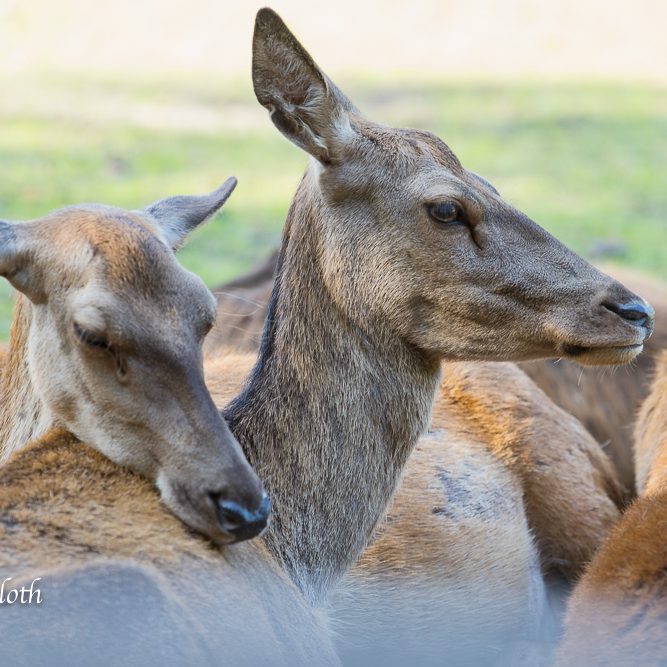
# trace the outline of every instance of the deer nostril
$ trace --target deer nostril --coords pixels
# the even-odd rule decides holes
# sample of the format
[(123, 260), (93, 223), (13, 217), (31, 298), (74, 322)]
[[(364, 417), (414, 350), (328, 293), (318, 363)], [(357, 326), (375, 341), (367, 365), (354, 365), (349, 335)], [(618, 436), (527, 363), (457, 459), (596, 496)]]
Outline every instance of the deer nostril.
[(268, 496), (264, 491), (258, 508), (251, 510), (237, 502), (228, 499), (214, 498), (221, 528), (234, 537), (236, 542), (253, 538), (260, 534), (267, 526), (271, 509), (271, 504)]
[(606, 309), (616, 314), (633, 325), (643, 327), (647, 329), (651, 333), (653, 328), (655, 312), (652, 306), (642, 301), (633, 301), (628, 303), (622, 304), (607, 302), (603, 304)]

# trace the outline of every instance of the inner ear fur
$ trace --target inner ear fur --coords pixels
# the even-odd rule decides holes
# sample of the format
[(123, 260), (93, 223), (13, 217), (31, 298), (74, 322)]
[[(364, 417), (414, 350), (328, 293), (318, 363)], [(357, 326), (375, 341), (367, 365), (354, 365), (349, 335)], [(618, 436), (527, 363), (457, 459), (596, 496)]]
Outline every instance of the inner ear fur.
[(254, 91), (259, 102), (267, 109), (274, 124), (287, 138), (324, 164), (328, 164), (335, 160), (341, 147), (350, 137), (349, 112), (355, 107), (321, 70), (278, 15), (272, 9), (264, 8), (259, 11), (256, 18), (253, 45), (252, 71)]

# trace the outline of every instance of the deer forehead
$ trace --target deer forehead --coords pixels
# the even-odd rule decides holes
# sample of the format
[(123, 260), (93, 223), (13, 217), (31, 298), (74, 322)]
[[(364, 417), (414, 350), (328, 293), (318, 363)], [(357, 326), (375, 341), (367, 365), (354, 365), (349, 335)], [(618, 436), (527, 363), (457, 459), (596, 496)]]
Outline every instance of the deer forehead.
[(465, 170), (451, 150), (441, 140), (427, 132), (408, 129), (397, 129), (375, 125), (368, 125), (359, 129), (358, 139), (348, 157), (331, 168), (324, 167), (317, 161), (311, 160), (311, 174), (315, 175), (324, 192), (334, 201), (349, 201), (358, 198), (371, 202), (379, 198), (387, 201), (398, 200), (406, 204), (405, 195), (423, 196), (425, 189), (442, 187), (444, 195), (458, 194), (463, 196), (479, 188), (481, 183)]
[(214, 318), (216, 309), (214, 297), (199, 278), (182, 267), (178, 262), (173, 252), (155, 232), (153, 223), (141, 214), (98, 205), (84, 205), (61, 210), (43, 220), (41, 239), (48, 252), (49, 267), (63, 267), (64, 274), (54, 276), (59, 283), (70, 285), (70, 311), (82, 327), (87, 322), (92, 330), (102, 331), (122, 312), (124, 318), (134, 311), (139, 319), (147, 319), (156, 309), (171, 313), (164, 324), (179, 322)]
[(427, 131), (408, 128), (395, 128), (361, 120), (357, 120), (353, 125), (361, 140), (361, 144), (373, 158), (377, 158), (379, 154), (383, 156), (383, 165), (401, 169), (413, 169), (428, 164), (438, 165), (454, 173), (459, 173), (463, 171), (462, 165), (452, 150), (437, 136)]
[(62, 209), (39, 221), (42, 241), (67, 264), (73, 269), (80, 268), (83, 261), (88, 264), (94, 259), (101, 259), (110, 275), (121, 282), (132, 282), (145, 276), (169, 260), (173, 253), (158, 234), (150, 220), (140, 214), (95, 204)]
[(211, 323), (215, 320), (217, 305), (215, 298), (201, 280), (175, 263), (172, 271), (161, 279), (162, 290), (153, 294), (107, 280), (94, 279), (69, 297), (69, 312), (78, 325), (86, 330), (100, 333), (110, 332), (121, 339), (162, 336), (170, 337), (175, 332), (181, 334), (190, 329), (201, 329), (207, 323)]

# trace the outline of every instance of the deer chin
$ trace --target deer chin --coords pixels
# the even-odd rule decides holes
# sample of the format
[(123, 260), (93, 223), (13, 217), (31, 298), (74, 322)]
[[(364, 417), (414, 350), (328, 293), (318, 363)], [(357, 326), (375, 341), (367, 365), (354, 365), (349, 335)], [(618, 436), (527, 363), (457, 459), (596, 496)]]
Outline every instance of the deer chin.
[(223, 546), (234, 543), (236, 538), (221, 527), (217, 516), (216, 509), (210, 499), (188, 491), (179, 485), (167, 492), (161, 489), (162, 500), (175, 516), (192, 529), (207, 537), (218, 546)]
[(563, 356), (575, 361), (580, 364), (585, 366), (608, 365), (623, 365), (629, 363), (638, 356), (643, 350), (643, 343), (614, 346), (583, 346), (568, 344), (563, 344), (560, 349)]
[(201, 493), (200, 489), (187, 486), (181, 483), (172, 483), (163, 472), (156, 481), (163, 502), (174, 515), (190, 528), (205, 536), (218, 546), (225, 546), (235, 542), (236, 538), (220, 525), (216, 506), (209, 494)]

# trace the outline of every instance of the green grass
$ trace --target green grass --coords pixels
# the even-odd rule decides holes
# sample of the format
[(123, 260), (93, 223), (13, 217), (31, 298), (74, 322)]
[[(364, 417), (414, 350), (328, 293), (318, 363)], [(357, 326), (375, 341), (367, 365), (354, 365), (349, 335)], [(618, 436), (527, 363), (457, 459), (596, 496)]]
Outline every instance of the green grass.
[[(143, 81), (139, 80), (42, 77), (0, 80), (4, 92), (0, 102), (0, 218), (29, 219), (68, 204), (91, 200), (134, 209), (169, 194), (207, 191), (233, 173), (240, 183), (223, 214), (197, 233), (181, 255), (183, 262), (212, 285), (236, 275), (264, 256), (278, 241), (286, 211), (306, 162), (306, 156), (281, 137), (258, 107), (246, 83), (179, 79)], [(667, 281), (667, 90), (657, 87), (602, 84), (419, 82), (387, 79), (383, 81), (348, 81), (344, 87), (370, 117), (383, 122), (431, 129), (447, 141), (467, 167), (489, 178), (505, 197), (569, 245), (588, 257), (597, 249), (616, 248), (616, 260)], [(0, 338), (5, 338), (11, 315), (11, 292), (4, 281), (0, 288)]]

